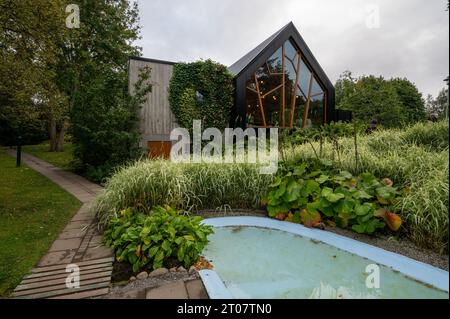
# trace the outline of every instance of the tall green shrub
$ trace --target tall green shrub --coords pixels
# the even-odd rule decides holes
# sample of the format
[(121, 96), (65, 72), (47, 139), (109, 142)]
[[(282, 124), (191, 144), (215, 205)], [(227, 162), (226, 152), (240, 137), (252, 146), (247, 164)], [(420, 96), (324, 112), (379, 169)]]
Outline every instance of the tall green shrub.
[(100, 180), (111, 173), (114, 167), (121, 164), (134, 157), (137, 149), (138, 135), (136, 128), (137, 120), (137, 110), (135, 99), (128, 95), (128, 57), (140, 55), (140, 48), (134, 44), (139, 37), (139, 13), (137, 3), (124, 0), (98, 1), (90, 1), (78, 1), (81, 18), (80, 28), (70, 30), (65, 40), (60, 44), (63, 54), (59, 60), (57, 81), (59, 89), (68, 97), (71, 128), (75, 146), (74, 155), (76, 159), (78, 168), (88, 174), (92, 179)]
[(140, 136), (138, 131), (139, 109), (146, 99), (146, 95), (152, 89), (148, 81), (150, 74), (150, 69), (146, 68), (141, 70), (132, 95), (125, 93), (117, 96), (106, 105), (95, 97), (96, 93), (108, 88), (102, 83), (98, 83), (90, 89), (92, 96), (91, 109), (82, 111), (78, 108), (72, 113), (73, 133), (76, 142), (74, 153), (76, 160), (77, 168), (82, 170), (93, 180), (100, 182), (106, 177), (110, 176), (116, 167), (125, 163), (130, 160), (138, 159), (142, 152), (139, 143)]

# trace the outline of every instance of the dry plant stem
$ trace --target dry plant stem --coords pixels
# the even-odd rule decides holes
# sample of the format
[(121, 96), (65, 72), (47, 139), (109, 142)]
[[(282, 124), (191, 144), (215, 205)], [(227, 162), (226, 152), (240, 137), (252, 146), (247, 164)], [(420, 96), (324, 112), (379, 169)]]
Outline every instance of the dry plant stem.
[(320, 131), (320, 148), (319, 153), (321, 159), (323, 155), (323, 138), (322, 131)]

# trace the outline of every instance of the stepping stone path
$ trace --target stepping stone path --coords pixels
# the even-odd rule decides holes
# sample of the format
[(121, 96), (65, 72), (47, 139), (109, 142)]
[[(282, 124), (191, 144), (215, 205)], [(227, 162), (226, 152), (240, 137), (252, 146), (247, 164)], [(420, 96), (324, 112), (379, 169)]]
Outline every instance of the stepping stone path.
[[(88, 298), (100, 296), (108, 293), (111, 279), (113, 260), (113, 254), (110, 249), (102, 245), (101, 238), (94, 221), (95, 216), (89, 210), (89, 203), (103, 188), (79, 176), (56, 167), (29, 154), (22, 153), (22, 160), (26, 165), (44, 175), (80, 200), (84, 204), (54, 242), (48, 252), (14, 290), (13, 296), (19, 298)], [(70, 273), (65, 271), (68, 264), (74, 264), (78, 266), (80, 271), (80, 288), (67, 288), (65, 280)], [(10, 149), (9, 154), (15, 157), (15, 152)]]

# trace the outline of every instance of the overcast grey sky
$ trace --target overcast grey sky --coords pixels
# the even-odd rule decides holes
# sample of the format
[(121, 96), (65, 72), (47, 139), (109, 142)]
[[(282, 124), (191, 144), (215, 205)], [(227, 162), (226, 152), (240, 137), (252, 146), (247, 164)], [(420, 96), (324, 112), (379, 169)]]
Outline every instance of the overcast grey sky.
[[(142, 27), (142, 38), (137, 44), (141, 46), (145, 57), (173, 61), (192, 61), (209, 58), (229, 66), (261, 42), (290, 21), (294, 23), (317, 59), (334, 83), (343, 71), (350, 70), (357, 76), (365, 74), (381, 75), (385, 77), (406, 77), (415, 83), (424, 96), (429, 93), (435, 96), (445, 84), (442, 80), (449, 75), (449, 19), (445, 0), (258, 0), (138, 0)], [(376, 28), (376, 8), (370, 5), (375, 5), (379, 10), (379, 27)]]

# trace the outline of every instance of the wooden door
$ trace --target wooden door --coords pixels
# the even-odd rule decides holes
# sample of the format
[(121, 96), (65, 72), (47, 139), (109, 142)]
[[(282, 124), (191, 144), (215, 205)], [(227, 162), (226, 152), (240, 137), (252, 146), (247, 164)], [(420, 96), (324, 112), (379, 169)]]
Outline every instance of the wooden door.
[(167, 159), (170, 157), (170, 153), (172, 142), (170, 141), (148, 141), (148, 154), (149, 158), (162, 158)]

